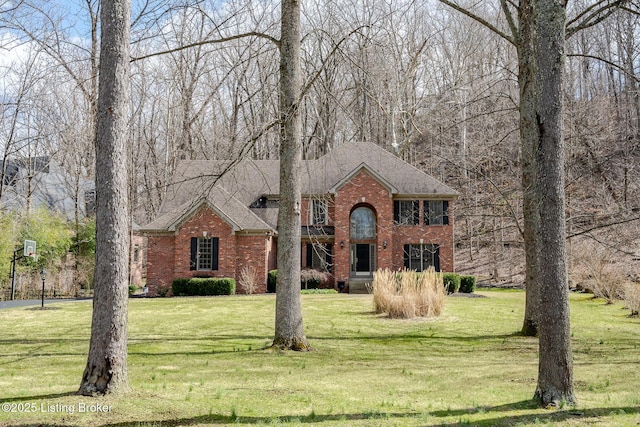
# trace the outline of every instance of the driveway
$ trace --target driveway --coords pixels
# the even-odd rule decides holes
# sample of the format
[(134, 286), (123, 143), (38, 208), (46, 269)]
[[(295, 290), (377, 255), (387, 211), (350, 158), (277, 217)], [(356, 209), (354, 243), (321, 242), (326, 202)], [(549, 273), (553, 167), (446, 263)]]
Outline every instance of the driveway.
[[(20, 307), (35, 306), (41, 306), (42, 302), (41, 298), (36, 300), (16, 300), (0, 301), (0, 309)], [(71, 302), (76, 301), (90, 300), (92, 298), (74, 298), (72, 299), (44, 299), (45, 307), (50, 304), (55, 303)]]

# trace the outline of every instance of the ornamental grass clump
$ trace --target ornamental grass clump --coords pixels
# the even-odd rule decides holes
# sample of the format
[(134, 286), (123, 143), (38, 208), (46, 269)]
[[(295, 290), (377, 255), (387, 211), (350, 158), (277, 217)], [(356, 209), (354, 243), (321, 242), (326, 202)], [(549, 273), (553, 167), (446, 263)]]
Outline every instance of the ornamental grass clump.
[(374, 273), (374, 278), (372, 283), (374, 307), (377, 313), (385, 313), (392, 318), (411, 319), (421, 317), (435, 317), (441, 315), (444, 305), (445, 295), (442, 276), (432, 268), (419, 274), (412, 270), (404, 270), (400, 272), (393, 272), (388, 269), (379, 270)]

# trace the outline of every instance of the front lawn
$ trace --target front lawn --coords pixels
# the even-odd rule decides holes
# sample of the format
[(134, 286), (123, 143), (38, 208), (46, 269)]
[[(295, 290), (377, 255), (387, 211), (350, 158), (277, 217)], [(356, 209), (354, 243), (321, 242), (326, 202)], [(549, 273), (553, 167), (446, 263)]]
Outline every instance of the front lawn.
[(434, 320), (392, 320), (372, 313), (371, 296), (327, 295), (303, 295), (305, 332), (316, 351), (308, 353), (278, 352), (265, 349), (272, 340), (275, 298), (271, 295), (197, 298), (131, 299), (129, 319), (129, 372), (132, 389), (127, 395), (98, 398), (75, 396), (86, 361), (90, 329), (91, 301), (49, 305), (55, 309), (16, 308), (0, 311), (2, 334), (0, 350), (0, 425), (83, 425), (149, 426), (259, 424), (348, 426), (559, 425), (638, 425), (640, 421), (640, 351), (640, 322), (619, 306), (608, 305), (585, 294), (572, 294), (571, 301), (576, 390), (579, 407), (556, 410), (538, 409), (530, 400), (535, 390), (537, 373), (537, 339), (517, 336), (523, 317), (524, 293), (519, 291), (480, 291), (486, 298), (447, 297), (444, 315)]

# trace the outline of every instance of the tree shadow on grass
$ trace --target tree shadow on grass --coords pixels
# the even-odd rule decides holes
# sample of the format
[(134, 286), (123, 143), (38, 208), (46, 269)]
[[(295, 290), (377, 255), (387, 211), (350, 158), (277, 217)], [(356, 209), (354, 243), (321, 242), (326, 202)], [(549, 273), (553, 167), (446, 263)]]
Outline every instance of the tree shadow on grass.
[[(640, 414), (640, 407), (615, 407), (580, 409), (572, 408), (556, 410), (550, 410), (539, 408), (535, 401), (526, 401), (517, 403), (487, 408), (475, 408), (464, 411), (439, 411), (430, 415), (441, 417), (458, 417), (458, 421), (432, 423), (431, 427), (439, 426), (450, 427), (463, 425), (484, 426), (507, 426), (527, 424), (539, 424), (554, 423), (558, 425), (565, 425), (569, 420), (579, 423), (593, 423), (595, 419), (607, 416)], [(466, 415), (471, 415), (475, 413), (482, 413), (490, 415), (494, 412), (507, 411), (512, 410), (525, 410), (532, 411), (531, 413), (506, 416), (497, 416), (471, 421), (460, 418)]]
[(40, 395), (30, 396), (15, 397), (5, 398), (0, 396), (0, 402), (4, 403), (17, 402), (31, 401), (42, 400), (53, 399), (72, 396), (77, 395), (77, 391), (73, 391), (69, 392), (57, 393)]
[[(466, 410), (444, 411), (439, 411), (428, 413), (391, 413), (379, 412), (344, 414), (313, 414), (305, 416), (295, 416), (291, 415), (268, 417), (249, 417), (233, 415), (211, 414), (179, 419), (135, 421), (107, 424), (103, 427), (136, 427), (161, 423), (162, 426), (185, 426), (211, 423), (218, 424), (230, 424), (259, 425), (272, 423), (297, 425), (327, 422), (342, 422), (347, 426), (350, 421), (369, 420), (379, 420), (382, 426), (387, 421), (406, 419), (424, 420), (423, 427), (447, 426), (451, 427), (463, 425), (482, 426), (509, 426), (518, 424), (555, 423), (561, 424), (570, 420), (577, 421), (614, 415), (635, 414), (640, 414), (640, 407), (615, 407), (584, 409), (545, 410), (538, 407), (535, 401), (528, 400), (509, 404), (486, 408), (470, 408)], [(471, 421), (460, 418), (478, 413), (489, 415), (496, 412), (496, 416)], [(532, 412), (526, 414), (502, 416), (498, 413), (512, 410), (526, 410)], [(457, 421), (447, 421), (442, 418), (457, 417)]]

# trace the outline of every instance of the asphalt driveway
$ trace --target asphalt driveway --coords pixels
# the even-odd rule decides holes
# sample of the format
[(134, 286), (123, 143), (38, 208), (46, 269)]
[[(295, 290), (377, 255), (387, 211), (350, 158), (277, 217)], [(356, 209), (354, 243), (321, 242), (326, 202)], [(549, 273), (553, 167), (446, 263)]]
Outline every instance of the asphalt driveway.
[[(41, 299), (36, 300), (16, 300), (0, 301), (0, 309), (19, 307), (39, 306), (43, 303)], [(69, 302), (86, 300), (90, 300), (92, 298), (73, 298), (71, 299), (44, 299), (45, 307), (50, 304), (57, 303)]]

